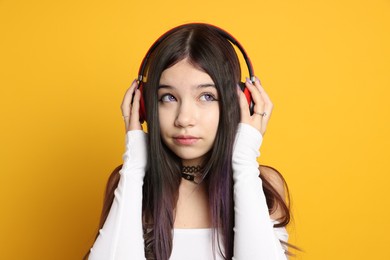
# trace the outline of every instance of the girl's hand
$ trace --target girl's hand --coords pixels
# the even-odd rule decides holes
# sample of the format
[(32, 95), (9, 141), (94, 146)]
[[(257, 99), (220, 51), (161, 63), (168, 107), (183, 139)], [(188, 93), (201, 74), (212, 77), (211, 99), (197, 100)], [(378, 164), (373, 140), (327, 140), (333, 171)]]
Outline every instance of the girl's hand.
[(133, 130), (142, 130), (142, 126), (139, 121), (139, 113), (141, 93), (138, 89), (138, 84), (136, 80), (134, 80), (132, 84), (126, 92), (123, 99), (121, 106), (122, 115), (125, 123), (125, 128), (126, 132)]
[(254, 104), (254, 113), (252, 116), (250, 115), (249, 106), (245, 96), (239, 87), (238, 92), (241, 111), (241, 123), (245, 123), (250, 125), (254, 127), (259, 130), (262, 135), (265, 135), (266, 128), (272, 112), (273, 105), (269, 97), (261, 85), (260, 80), (256, 77), (254, 84), (248, 79), (246, 81), (246, 86), (249, 90), (251, 94)]

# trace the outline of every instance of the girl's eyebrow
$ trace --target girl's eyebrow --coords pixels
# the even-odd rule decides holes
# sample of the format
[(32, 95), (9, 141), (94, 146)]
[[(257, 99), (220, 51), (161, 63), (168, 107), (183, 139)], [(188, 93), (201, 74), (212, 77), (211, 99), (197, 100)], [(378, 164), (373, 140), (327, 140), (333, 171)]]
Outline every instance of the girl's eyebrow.
[[(211, 87), (216, 88), (215, 84), (213, 83), (203, 83), (205, 84), (201, 84), (195, 87), (199, 88), (204, 88)], [(158, 89), (174, 89), (176, 88), (170, 85), (164, 84), (160, 84), (158, 87)]]
[(199, 88), (204, 88), (211, 87), (216, 88), (215, 84), (213, 83), (207, 83), (205, 84), (201, 84), (196, 87)]
[(175, 88), (169, 85), (161, 84), (158, 86), (158, 89), (173, 89)]

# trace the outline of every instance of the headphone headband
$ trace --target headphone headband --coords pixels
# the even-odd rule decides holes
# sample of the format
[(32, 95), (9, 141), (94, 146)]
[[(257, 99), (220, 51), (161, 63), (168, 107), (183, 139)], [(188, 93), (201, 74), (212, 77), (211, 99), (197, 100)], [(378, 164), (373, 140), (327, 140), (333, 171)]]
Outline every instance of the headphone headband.
[[(220, 28), (213, 25), (201, 23), (191, 23), (178, 26), (168, 31), (159, 37), (151, 46), (143, 59), (139, 69), (138, 77), (139, 87), (140, 91), (143, 92), (144, 82), (144, 75), (148, 62), (150, 56), (153, 52), (159, 45), (163, 41), (174, 32), (183, 27), (183, 26), (194, 25), (203, 25), (217, 32), (221, 36), (227, 40), (238, 48), (242, 54), (247, 66), (249, 73), (250, 80), (254, 83), (255, 82), (255, 78), (253, 69), (252, 64), (249, 58), (241, 44), (230, 34), (224, 30)], [(238, 84), (245, 95), (249, 105), (250, 113), (253, 114), (254, 108), (254, 104), (251, 97), (250, 91), (245, 87), (245, 83), (239, 81)], [(140, 122), (142, 123), (146, 118), (146, 112), (144, 100), (142, 97), (140, 100)]]
[(239, 41), (226, 31), (216, 26), (210, 24), (202, 23), (190, 23), (175, 27), (171, 29), (162, 35), (153, 43), (144, 57), (140, 66), (138, 76), (138, 81), (142, 83), (147, 64), (150, 56), (153, 52), (159, 45), (163, 41), (175, 31), (180, 28), (184, 26), (191, 25), (205, 25), (211, 28), (224, 38), (228, 40), (232, 44), (236, 46), (240, 51), (246, 63), (248, 69), (250, 81), (255, 82), (254, 70), (251, 61), (242, 45), (239, 42)]

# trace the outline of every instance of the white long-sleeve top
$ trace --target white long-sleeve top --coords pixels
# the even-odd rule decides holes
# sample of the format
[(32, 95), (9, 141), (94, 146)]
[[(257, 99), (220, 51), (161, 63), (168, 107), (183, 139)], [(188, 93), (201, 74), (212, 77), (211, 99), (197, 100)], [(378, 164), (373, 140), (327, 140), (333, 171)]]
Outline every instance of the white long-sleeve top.
[[(234, 202), (235, 221), (234, 260), (276, 260), (287, 259), (285, 251), (279, 240), (287, 242), (288, 236), (285, 228), (273, 228), (274, 221), (270, 219), (269, 213), (259, 174), (257, 159), (262, 139), (260, 132), (247, 124), (239, 124), (234, 147), (233, 156)], [(124, 163), (120, 173), (120, 180), (115, 193), (115, 197), (108, 216), (90, 252), (89, 260), (145, 260), (142, 224), (142, 188), (147, 160), (146, 141), (146, 134), (140, 130), (126, 132), (126, 151), (123, 157)], [(213, 259), (219, 260), (223, 258), (219, 255), (218, 250), (212, 251), (212, 229), (174, 229), (173, 248), (170, 260)]]

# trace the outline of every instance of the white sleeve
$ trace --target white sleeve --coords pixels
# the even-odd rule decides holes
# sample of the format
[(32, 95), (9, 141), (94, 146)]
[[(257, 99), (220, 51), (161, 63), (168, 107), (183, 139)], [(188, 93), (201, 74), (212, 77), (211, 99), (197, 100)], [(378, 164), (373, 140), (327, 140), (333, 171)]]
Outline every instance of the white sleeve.
[(262, 136), (258, 130), (247, 124), (240, 123), (238, 127), (233, 153), (234, 206), (235, 218), (235, 225), (234, 230), (235, 234), (234, 251), (234, 260), (245, 260), (249, 259), (258, 260), (276, 260), (287, 259), (284, 248), (278, 239), (286, 240), (288, 236), (285, 228), (273, 228), (273, 223), (270, 218), (265, 196), (263, 191), (261, 179), (259, 177), (259, 166), (256, 158), (260, 155), (259, 150), (262, 140)]
[(143, 182), (147, 160), (146, 145), (146, 134), (140, 130), (126, 132), (126, 151), (123, 157), (124, 163), (120, 173), (120, 178), (118, 186), (115, 191), (115, 196), (110, 211), (102, 229), (99, 231), (99, 235), (90, 251), (89, 260), (102, 260), (145, 259), (144, 252), (144, 245), (142, 223), (142, 190)]

